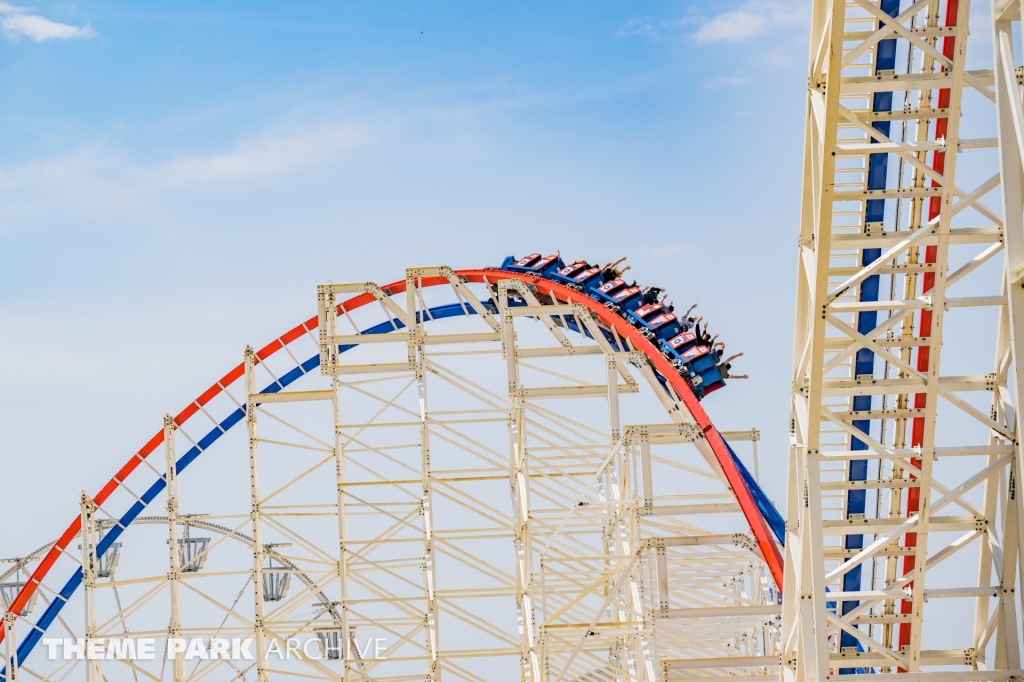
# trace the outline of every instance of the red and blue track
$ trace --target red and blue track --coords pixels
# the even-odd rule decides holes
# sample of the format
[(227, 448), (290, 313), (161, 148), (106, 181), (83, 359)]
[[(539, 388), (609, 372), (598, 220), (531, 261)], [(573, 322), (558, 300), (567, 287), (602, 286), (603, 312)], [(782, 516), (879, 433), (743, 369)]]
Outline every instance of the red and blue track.
[[(552, 301), (577, 303), (586, 306), (602, 326), (644, 354), (661, 379), (682, 401), (706, 439), (753, 534), (759, 551), (778, 586), (782, 586), (783, 564), (780, 546), (783, 541), (784, 521), (711, 421), (688, 382), (652, 342), (616, 312), (571, 288), (537, 275), (493, 269), (455, 271), (466, 282), (492, 284), (504, 279), (520, 279)], [(17, 614), (28, 604), (57, 561), (81, 530), (81, 519), (77, 516), (43, 557), (9, 608), (9, 612)], [(79, 567), (67, 581), (56, 597), (33, 624), (17, 648), (17, 662), (24, 662), (81, 584), (83, 571)], [(165, 480), (160, 476), (104, 535), (97, 545), (97, 555), (102, 556), (130, 525), (165, 488)], [(92, 498), (101, 506), (163, 442), (162, 429), (133, 455)], [(176, 461), (176, 472), (180, 474), (229, 430), (244, 419), (244, 408), (239, 407), (220, 422)], [(174, 417), (175, 425), (181, 427), (243, 375), (244, 367), (239, 363)], [(317, 317), (313, 316), (275, 339), (255, 353), (255, 362), (264, 362), (297, 339), (317, 330)], [(278, 392), (319, 366), (320, 358), (318, 353), (282, 375), (261, 392)], [(472, 313), (465, 307), (456, 303), (429, 309), (429, 320), (436, 320)], [(377, 301), (372, 294), (364, 293), (338, 304), (339, 312), (354, 310)], [(401, 320), (393, 319), (364, 330), (364, 334), (387, 333), (403, 326)], [(401, 280), (384, 287), (392, 295), (405, 293), (407, 281)], [(422, 287), (449, 285), (448, 280), (442, 277), (422, 279)], [(0, 643), (8, 635), (0, 621)], [(341, 353), (355, 346), (342, 346)]]

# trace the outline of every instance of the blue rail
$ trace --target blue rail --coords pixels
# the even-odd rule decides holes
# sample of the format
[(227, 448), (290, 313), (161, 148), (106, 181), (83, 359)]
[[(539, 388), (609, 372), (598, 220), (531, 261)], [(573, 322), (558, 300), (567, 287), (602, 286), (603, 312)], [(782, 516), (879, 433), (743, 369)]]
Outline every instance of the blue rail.
[[(882, 190), (887, 187), (888, 153), (875, 153), (868, 156), (868, 172), (866, 186), (868, 190)], [(896, 39), (878, 41), (875, 57), (875, 73), (894, 71), (896, 62)], [(867, 493), (866, 488), (848, 490), (846, 500), (846, 519), (863, 517), (866, 511)], [(875, 354), (870, 349), (862, 348), (856, 352), (854, 371), (855, 377), (873, 377), (875, 370)], [(885, 223), (885, 199), (871, 199), (866, 201), (864, 218), (865, 226)], [(858, 295), (860, 301), (879, 301), (880, 275), (871, 275), (861, 283)], [(861, 591), (863, 582), (862, 565), (858, 565), (844, 574), (842, 581), (843, 592)], [(857, 314), (857, 331), (867, 336), (877, 325), (877, 311), (862, 311)], [(848, 467), (848, 481), (866, 481), (868, 476), (868, 460), (850, 460)], [(872, 104), (872, 112), (888, 112), (892, 110), (893, 92), (874, 92)], [(855, 413), (872, 410), (873, 396), (866, 395), (853, 397), (852, 409)], [(859, 640), (844, 630), (840, 635), (840, 650), (861, 650)], [(860, 534), (845, 535), (844, 549), (857, 551), (864, 548), (864, 536)], [(868, 266), (881, 256), (881, 248), (861, 249), (861, 266)], [(881, 10), (894, 18), (899, 12), (900, 0), (881, 0)], [(891, 121), (874, 121), (871, 126), (887, 137), (890, 137)], [(866, 434), (870, 434), (871, 420), (859, 419), (852, 422), (853, 427)], [(844, 615), (859, 607), (860, 601), (842, 601), (841, 611)], [(850, 438), (851, 451), (868, 450), (867, 444), (855, 437)], [(862, 668), (839, 668), (840, 675), (863, 674), (867, 671)], [(883, 28), (883, 22), (879, 21), (879, 28)]]

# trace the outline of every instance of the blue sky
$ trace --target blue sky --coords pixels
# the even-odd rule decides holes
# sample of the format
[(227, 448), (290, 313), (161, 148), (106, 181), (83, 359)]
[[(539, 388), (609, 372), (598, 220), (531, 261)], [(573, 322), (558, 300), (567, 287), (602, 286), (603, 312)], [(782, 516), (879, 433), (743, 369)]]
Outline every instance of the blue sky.
[(795, 247), (804, 105), (807, 6), (802, 2), (755, 0), (751, 2), (275, 3), (42, 2), (27, 8), (0, 3), (0, 236), (0, 320), (4, 333), (3, 373), (8, 384), (0, 424), (4, 480), (23, 475), (28, 484), (0, 495), (0, 514), (27, 508), (45, 485), (55, 501), (12, 538), (19, 551), (31, 549), (62, 529), (75, 512), (79, 489), (94, 490), (159, 427), (161, 414), (178, 410), (239, 359), (243, 343), (260, 345), (311, 313), (315, 284), (327, 281), (393, 281), (414, 264), (480, 267), (537, 250), (602, 261), (628, 255), (636, 276), (695, 303), (735, 351), (747, 351), (741, 369), (754, 377), (708, 399), (706, 406), (720, 428), (762, 428), (762, 475), (777, 500), (784, 494)]

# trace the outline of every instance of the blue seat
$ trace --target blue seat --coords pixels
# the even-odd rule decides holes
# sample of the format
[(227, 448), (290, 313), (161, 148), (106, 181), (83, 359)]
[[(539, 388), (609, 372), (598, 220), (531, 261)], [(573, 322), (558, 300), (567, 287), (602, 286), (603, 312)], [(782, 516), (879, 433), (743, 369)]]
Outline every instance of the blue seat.
[(547, 278), (552, 274), (565, 267), (563, 262), (558, 254), (548, 256), (542, 258), (540, 253), (534, 253), (517, 260), (510, 256), (506, 258), (502, 265), (501, 269), (514, 272), (518, 272), (536, 275)]
[(588, 294), (589, 290), (603, 283), (602, 270), (600, 266), (591, 266), (585, 261), (577, 261), (556, 271), (550, 275), (549, 279), (573, 289)]
[(659, 344), (663, 354), (668, 358), (677, 371), (689, 382), (698, 398), (702, 398), (707, 394), (724, 386), (725, 383), (717, 367), (718, 354), (706, 346), (697, 344), (696, 332), (684, 332), (666, 340), (662, 339)]
[(724, 386), (724, 381), (717, 367), (718, 355), (706, 346), (700, 345), (690, 348), (681, 355), (683, 362), (688, 365), (693, 372), (700, 376), (702, 392), (705, 395)]
[(626, 319), (643, 333), (647, 338), (656, 343), (674, 338), (687, 330), (692, 325), (681, 320), (672, 312), (659, 303), (647, 303), (630, 312), (625, 315)]
[(697, 341), (697, 334), (693, 331), (687, 331), (663, 341), (660, 345), (669, 347), (668, 349), (680, 355), (695, 345)]
[(591, 293), (591, 297), (602, 302), (605, 301), (603, 297), (608, 296), (626, 285), (625, 280), (621, 278), (617, 278), (600, 283), (593, 287)]
[(604, 283), (597, 287), (592, 289), (590, 296), (613, 311), (620, 314), (624, 311), (630, 311), (643, 305), (642, 288), (634, 284), (626, 287), (625, 280), (620, 277)]
[(665, 309), (660, 303), (648, 303), (628, 312), (625, 316), (628, 321), (635, 326), (639, 325), (643, 319)]

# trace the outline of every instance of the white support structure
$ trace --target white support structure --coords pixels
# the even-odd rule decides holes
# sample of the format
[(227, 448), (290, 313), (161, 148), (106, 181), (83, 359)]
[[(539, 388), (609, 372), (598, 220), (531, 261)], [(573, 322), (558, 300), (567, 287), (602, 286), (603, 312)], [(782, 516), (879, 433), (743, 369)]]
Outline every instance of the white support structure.
[(258, 451), (259, 433), (257, 421), (257, 405), (254, 399), (258, 392), (255, 381), (255, 364), (254, 351), (251, 346), (246, 346), (243, 352), (244, 376), (246, 396), (246, 421), (249, 455), (250, 506), (253, 544), (253, 592), (255, 621), (254, 625), (256, 645), (256, 666), (257, 682), (267, 682), (267, 649), (264, 606), (265, 601), (263, 568), (266, 557), (263, 538), (258, 470)]
[(18, 678), (18, 664), (16, 647), (14, 643), (16, 640), (16, 621), (14, 612), (4, 612), (4, 621), (6, 632), (13, 634), (5, 640), (5, 654), (4, 658), (5, 672), (0, 678), (6, 682), (17, 682)]
[[(178, 493), (175, 439), (176, 424), (172, 415), (165, 414), (163, 420), (163, 433), (166, 492), (166, 507), (168, 527), (168, 548), (169, 556), (167, 577), (170, 603), (170, 619), (167, 627), (168, 641), (181, 638), (182, 634), (181, 623), (181, 604), (179, 584), (182, 572), (180, 544), (178, 536)], [(173, 682), (185, 682), (185, 669), (183, 652), (175, 652), (171, 670)]]
[(439, 655), (438, 611), (436, 573), (437, 567), (434, 546), (433, 526), (434, 508), (430, 442), (430, 423), (428, 414), (425, 345), (426, 337), (423, 326), (427, 312), (425, 304), (421, 306), (422, 297), (418, 296), (425, 272), (421, 269), (406, 269), (406, 313), (408, 328), (408, 356), (412, 365), (417, 387), (418, 404), (421, 487), (421, 507), (423, 542), (424, 621), (427, 657), (427, 682), (439, 682), (441, 678)]
[[(85, 648), (88, 653), (91, 644), (96, 638), (96, 616), (94, 592), (97, 580), (97, 558), (95, 548), (96, 526), (95, 518), (96, 507), (91, 497), (83, 491), (80, 494), (82, 575), (84, 621), (85, 627)], [(85, 682), (103, 682), (102, 665), (98, 658), (88, 658), (85, 664)]]
[[(532, 682), (543, 679), (541, 664), (543, 651), (538, 649), (536, 607), (533, 601), (533, 545), (529, 520), (530, 472), (526, 449), (526, 430), (524, 402), (519, 379), (512, 309), (508, 305), (508, 285), (498, 289), (498, 307), (501, 312), (500, 327), (502, 350), (506, 361), (508, 389), (510, 400), (509, 433), (510, 486), (513, 516), (514, 541), (516, 564), (516, 606), (520, 640), (520, 656), (523, 680)], [(545, 566), (543, 557), (538, 557), (538, 565), (543, 576)]]
[[(345, 441), (342, 435), (342, 401), (340, 376), (332, 374), (330, 391), (332, 435), (332, 450), (335, 472), (335, 504), (337, 519), (338, 559), (337, 568), (341, 610), (331, 632), (337, 632), (343, 647), (343, 682), (352, 682), (355, 653), (351, 644), (352, 632), (347, 604), (349, 599), (349, 579), (348, 575), (349, 553), (346, 543), (347, 533), (347, 515), (345, 451)], [(321, 335), (337, 336), (337, 309), (334, 292), (328, 287), (320, 286), (317, 293), (318, 313)], [(337, 365), (337, 346), (320, 342), (321, 364)]]
[[(261, 350), (245, 349), (242, 363), (217, 383), (217, 395), (163, 421), (163, 471), (145, 459), (94, 507), (103, 520), (83, 519), (89, 619), (60, 617), (49, 626), (103, 640), (125, 637), (157, 638), (155, 660), (108, 659), (92, 680), (320, 679), (365, 682), (520, 679), (531, 682), (658, 682), (671, 679), (767, 678), (778, 674), (780, 607), (777, 587), (704, 434), (683, 402), (656, 377), (649, 357), (632, 346), (644, 337), (570, 290), (548, 291), (484, 271), (462, 276), (448, 267), (416, 267), (394, 284), (328, 284), (317, 287), (318, 316)], [(157, 497), (163, 477), (167, 515), (139, 516), (122, 528), (112, 512)], [(121, 564), (95, 581), (96, 549), (110, 532), (118, 534)], [(56, 681), (77, 662), (37, 658), (21, 671)], [(252, 641), (252, 659), (210, 656), (224, 637)], [(26, 572), (50, 554), (52, 543), (17, 561)], [(211, 420), (213, 431), (195, 438), (188, 413)], [(758, 439), (756, 431), (726, 432), (734, 447)], [(210, 445), (243, 421), (247, 436)], [(55, 605), (59, 587), (44, 581), (38, 594)], [(184, 638), (188, 647), (165, 654), (169, 638)], [(182, 503), (203, 505), (203, 515), (181, 514)], [(77, 613), (82, 600), (73, 596), (63, 614)], [(0, 582), (18, 573), (0, 570)]]
[[(990, 27), (977, 25), (970, 41), (970, 0), (814, 0), (812, 7), (803, 185), (799, 242), (782, 640), (783, 680), (822, 681), (841, 674), (870, 674), (872, 679), (1001, 680), (1020, 675), (1018, 576), (1020, 561), (1017, 428), (1022, 374), (1018, 357), (1024, 300), (1019, 277), (1024, 261), (1021, 191), (1022, 132), (1020, 70), (1014, 63), (1012, 22), (1020, 21), (1020, 2), (993, 3), (993, 46), (985, 45)], [(994, 48), (994, 71), (983, 67)], [(975, 15), (987, 22), (986, 7)], [(1000, 187), (1002, 207), (993, 198)]]

